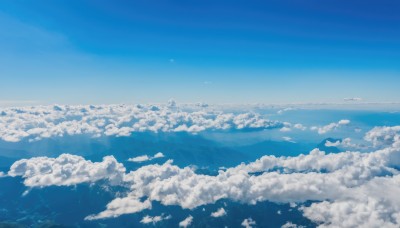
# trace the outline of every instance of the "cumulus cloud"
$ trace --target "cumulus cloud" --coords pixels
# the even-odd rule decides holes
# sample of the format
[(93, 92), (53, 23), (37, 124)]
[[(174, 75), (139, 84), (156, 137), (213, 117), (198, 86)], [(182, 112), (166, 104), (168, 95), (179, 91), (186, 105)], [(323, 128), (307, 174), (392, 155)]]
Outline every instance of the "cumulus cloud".
[(140, 222), (144, 224), (147, 224), (152, 223), (154, 225), (157, 223), (162, 221), (165, 220), (171, 219), (172, 217), (171, 215), (165, 216), (163, 214), (159, 216), (155, 216), (153, 217), (148, 215), (144, 216)]
[(61, 137), (65, 135), (78, 135), (85, 134), (93, 137), (108, 136), (128, 136), (133, 132), (182, 132), (197, 133), (203, 131), (248, 130), (260, 130), (270, 128), (281, 127), (280, 123), (268, 120), (257, 114), (251, 113), (241, 113), (237, 114), (220, 111), (209, 110), (204, 107), (193, 106), (193, 109), (182, 111), (172, 99), (167, 105), (103, 105), (95, 106), (91, 105), (85, 106), (80, 105), (76, 106), (64, 106), (60, 105), (50, 106), (41, 106), (14, 108), (5, 108), (1, 109), (0, 122), (0, 139), (11, 142), (16, 142), (26, 139), (33, 141), (53, 137)]
[(252, 218), (249, 218), (245, 219), (242, 221), (241, 226), (245, 227), (246, 228), (251, 228), (256, 225), (256, 223)]
[(216, 211), (212, 213), (211, 212), (211, 216), (217, 218), (217, 217), (221, 217), (227, 215), (227, 214), (224, 208), (221, 208)]
[(144, 155), (132, 158), (129, 158), (128, 161), (134, 162), (138, 162), (138, 163), (152, 160), (157, 158), (161, 158), (165, 157), (163, 153), (159, 152), (154, 155), (155, 156), (149, 157), (148, 155)]
[(373, 146), (376, 147), (383, 146), (383, 147), (387, 146), (391, 146), (395, 147), (400, 148), (400, 126), (386, 127), (387, 126), (383, 127), (376, 127), (366, 133), (365, 137), (364, 137), (366, 141), (372, 142)]
[[(175, 165), (169, 160), (163, 164), (155, 164), (144, 166), (128, 173), (111, 157), (106, 157), (101, 163), (92, 163), (76, 156), (72, 160), (58, 159), (63, 161), (54, 162), (54, 159), (39, 158), (17, 161), (12, 167), (9, 174), (23, 176), (25, 185), (33, 187), (42, 187), (52, 185), (68, 185), (72, 183), (91, 182), (97, 179), (106, 179), (113, 180), (109, 176), (115, 175), (121, 179), (121, 172), (123, 179), (118, 182), (130, 189), (125, 196), (114, 199), (106, 206), (105, 210), (97, 214), (89, 216), (85, 219), (97, 219), (115, 217), (125, 214), (134, 213), (151, 208), (151, 201), (157, 201), (164, 205), (177, 205), (183, 208), (191, 209), (208, 204), (212, 204), (221, 199), (227, 199), (242, 203), (253, 204), (264, 201), (280, 203), (300, 203), (308, 201), (314, 201), (312, 205), (300, 207), (304, 215), (321, 226), (352, 227), (356, 224), (372, 224), (372, 227), (398, 227), (400, 223), (400, 203), (398, 195), (400, 194), (400, 150), (395, 142), (396, 136), (389, 129), (388, 138), (376, 133), (379, 130), (388, 131), (385, 129), (373, 129), (371, 133), (366, 135), (367, 139), (385, 147), (368, 153), (353, 151), (327, 154), (317, 149), (312, 150), (309, 154), (289, 157), (264, 156), (253, 162), (219, 171), (215, 176), (198, 174), (190, 167), (181, 168)], [(64, 177), (62, 172), (48, 169), (54, 165), (64, 167), (68, 170), (83, 170), (83, 172), (71, 172)], [(193, 218), (188, 217), (184, 224), (188, 224)], [(249, 226), (251, 220), (247, 219)], [(91, 170), (90, 174), (85, 170)], [(50, 165), (40, 165), (46, 163)]]
[(350, 122), (350, 120), (342, 119), (344, 120), (341, 120), (336, 123), (331, 123), (327, 125), (320, 127), (314, 126), (310, 129), (318, 132), (318, 134), (326, 134), (326, 133), (338, 128), (341, 126), (348, 125)]
[(122, 164), (117, 162), (113, 156), (108, 156), (104, 157), (102, 162), (93, 162), (85, 160), (83, 157), (67, 154), (63, 154), (56, 158), (39, 157), (28, 159), (23, 159), (15, 162), (11, 167), (8, 175), (13, 177), (20, 176), (24, 178), (24, 185), (31, 187), (41, 187), (54, 185), (59, 186), (67, 186), (87, 182), (95, 182), (102, 179), (107, 179), (113, 184), (119, 184), (123, 180), (123, 176), (126, 170)]
[(179, 223), (179, 227), (183, 227), (185, 228), (190, 226), (193, 221), (193, 218), (190, 214), (189, 216)]

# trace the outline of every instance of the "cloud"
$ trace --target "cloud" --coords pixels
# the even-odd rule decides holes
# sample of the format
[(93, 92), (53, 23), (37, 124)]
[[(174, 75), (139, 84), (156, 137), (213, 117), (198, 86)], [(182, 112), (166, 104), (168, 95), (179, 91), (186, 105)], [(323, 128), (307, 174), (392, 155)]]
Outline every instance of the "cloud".
[(113, 156), (108, 156), (104, 157), (102, 162), (93, 162), (85, 160), (83, 157), (67, 154), (63, 154), (56, 158), (39, 157), (28, 159), (23, 159), (15, 162), (11, 167), (8, 175), (13, 177), (20, 176), (24, 178), (24, 185), (31, 187), (40, 187), (56, 185), (57, 186), (67, 186), (87, 182), (95, 182), (102, 179), (105, 179), (109, 181), (113, 184), (120, 184), (121, 181), (126, 170), (122, 164), (117, 162)]
[(135, 162), (140, 162), (149, 161), (151, 158), (150, 157), (146, 155), (142, 155), (142, 156), (135, 157), (133, 158), (129, 158), (128, 161)]
[(367, 141), (372, 142), (373, 146), (376, 147), (381, 147), (392, 146), (398, 148), (400, 148), (400, 126), (386, 127), (387, 126), (383, 127), (376, 127), (371, 130), (367, 132), (364, 138)]
[(296, 108), (288, 107), (289, 108), (285, 108), (278, 111), (277, 114), (283, 114), (285, 112), (289, 111), (296, 110)]
[(294, 224), (293, 223), (289, 221), (290, 222), (288, 222), (281, 226), (281, 228), (303, 228), (305, 227), (300, 225)]
[(348, 125), (350, 122), (350, 120), (342, 119), (344, 120), (341, 120), (336, 123), (331, 123), (327, 125), (320, 127), (315, 126), (311, 127), (311, 130), (318, 131), (318, 134), (326, 134), (326, 133), (338, 128), (341, 126)]
[[(143, 166), (136, 170), (125, 173), (125, 169), (111, 157), (105, 157), (102, 163), (93, 163), (77, 156), (72, 159), (61, 159), (35, 158), (18, 161), (13, 165), (9, 173), (21, 176), (25, 179), (24, 184), (31, 187), (43, 187), (51, 185), (67, 185), (103, 179), (113, 180), (115, 176), (123, 178), (117, 182), (129, 189), (125, 196), (117, 198), (108, 203), (104, 211), (94, 215), (89, 215), (86, 219), (98, 219), (116, 217), (124, 214), (135, 213), (151, 208), (151, 201), (157, 201), (164, 205), (177, 205), (183, 208), (192, 209), (203, 205), (212, 204), (222, 199), (226, 199), (242, 203), (253, 204), (264, 201), (279, 203), (301, 203), (309, 201), (314, 201), (311, 205), (300, 207), (304, 215), (321, 226), (352, 227), (356, 224), (364, 225), (371, 224), (377, 227), (398, 227), (400, 223), (400, 170), (400, 149), (393, 141), (397, 136), (391, 132), (396, 129), (374, 128), (365, 138), (374, 141), (380, 141), (385, 147), (368, 153), (353, 151), (327, 154), (317, 149), (312, 150), (309, 154), (287, 157), (264, 156), (253, 162), (219, 171), (215, 176), (198, 174), (190, 167), (181, 168), (175, 165), (169, 160), (163, 164), (155, 164)], [(83, 170), (83, 174), (79, 172), (70, 172), (65, 179), (59, 177), (61, 172), (47, 169), (55, 165), (64, 167), (68, 170)], [(384, 137), (382, 132), (388, 132), (388, 137)], [(186, 223), (193, 220), (188, 217)], [(88, 169), (91, 174), (87, 174)]]
[(189, 109), (181, 110), (174, 100), (170, 100), (167, 105), (100, 105), (96, 106), (92, 105), (83, 105), (71, 106), (65, 105), (41, 106), (14, 108), (2, 108), (0, 118), (0, 139), (10, 142), (17, 142), (27, 138), (30, 142), (52, 137), (61, 137), (67, 135), (88, 135), (92, 137), (111, 136), (129, 136), (133, 132), (186, 132), (195, 134), (204, 131), (220, 131), (235, 130), (239, 131), (254, 130), (258, 130), (281, 127), (281, 123), (268, 120), (258, 114), (250, 113), (227, 113), (220, 111), (209, 110), (205, 107), (199, 107), (195, 105)]
[(353, 97), (351, 98), (344, 98), (343, 100), (347, 102), (361, 101), (364, 99), (357, 97)]
[[(192, 209), (202, 205), (211, 204), (220, 199), (228, 199), (245, 203), (254, 204), (261, 201), (268, 201), (280, 203), (305, 202), (309, 200), (320, 201), (341, 199), (349, 194), (349, 189), (365, 184), (377, 177), (388, 175), (396, 175), (397, 171), (393, 168), (400, 164), (399, 152), (391, 148), (371, 153), (345, 152), (334, 154), (327, 154), (317, 149), (313, 150), (309, 155), (300, 155), (296, 157), (285, 157), (265, 156), (247, 165), (243, 164), (224, 171), (220, 170), (218, 176), (198, 175), (189, 167), (183, 168), (173, 165), (171, 160), (161, 165), (156, 164), (142, 167), (125, 175), (124, 181), (130, 185), (130, 192), (126, 197), (116, 199), (109, 203), (106, 210), (94, 218), (114, 217), (126, 213), (126, 209), (119, 210), (115, 209), (119, 205), (126, 207), (125, 201), (130, 202), (134, 200), (140, 208), (145, 208), (139, 200), (144, 197), (151, 201), (158, 201), (165, 205), (178, 205), (184, 208)], [(262, 172), (259, 176), (251, 174)], [(279, 167), (280, 172), (275, 171)], [(109, 205), (113, 205), (111, 211)]]
[(245, 219), (242, 221), (241, 226), (245, 227), (246, 228), (251, 228), (256, 225), (256, 223), (252, 218), (249, 218)]
[(149, 155), (144, 155), (132, 158), (129, 158), (128, 161), (135, 162), (139, 162), (137, 163), (148, 161), (150, 161), (157, 158), (161, 158), (165, 157), (163, 153), (159, 152), (157, 153), (152, 157), (147, 156)]
[(340, 199), (333, 201), (326, 201), (314, 203), (309, 207), (303, 207), (304, 215), (308, 218), (318, 223), (322, 223), (320, 227), (399, 227), (400, 223), (400, 200), (398, 196), (400, 193), (400, 175), (396, 175), (392, 177), (383, 177), (375, 178), (366, 184), (349, 190), (348, 194), (346, 194), (346, 198)]
[(94, 220), (108, 218), (117, 217), (121, 215), (126, 214), (136, 213), (142, 211), (146, 209), (151, 209), (152, 205), (150, 200), (140, 201), (140, 199), (132, 197), (127, 197), (123, 198), (117, 198), (108, 204), (107, 205), (106, 210), (96, 215), (90, 215), (86, 217), (85, 216), (85, 220)]
[(193, 221), (193, 218), (190, 214), (188, 217), (183, 220), (184, 221), (179, 222), (179, 227), (183, 227), (185, 228), (189, 226), (190, 226)]
[(211, 216), (217, 218), (217, 217), (221, 217), (227, 215), (227, 214), (224, 208), (221, 208), (216, 211), (212, 213), (211, 212)]
[(325, 142), (325, 146), (328, 147), (338, 147), (340, 146), (346, 148), (362, 148), (361, 146), (353, 143), (352, 142), (351, 138), (345, 138), (341, 140), (337, 140), (333, 142), (332, 142), (328, 140)]
[(297, 142), (293, 141), (294, 140), (290, 137), (285, 136), (283, 137), (282, 138), (282, 139), (288, 142), (295, 143)]
[(338, 140), (334, 142), (332, 142), (328, 140), (325, 142), (325, 146), (328, 147), (336, 147), (340, 145), (341, 145), (341, 140)]
[(307, 127), (303, 126), (304, 125), (297, 123), (299, 124), (294, 124), (293, 128), (294, 127), (295, 128), (303, 131), (307, 129)]
[(159, 216), (155, 216), (153, 217), (148, 215), (144, 216), (140, 222), (144, 224), (147, 224), (152, 223), (154, 225), (157, 223), (162, 221), (165, 220), (171, 219), (172, 217), (171, 215), (165, 216), (163, 214)]

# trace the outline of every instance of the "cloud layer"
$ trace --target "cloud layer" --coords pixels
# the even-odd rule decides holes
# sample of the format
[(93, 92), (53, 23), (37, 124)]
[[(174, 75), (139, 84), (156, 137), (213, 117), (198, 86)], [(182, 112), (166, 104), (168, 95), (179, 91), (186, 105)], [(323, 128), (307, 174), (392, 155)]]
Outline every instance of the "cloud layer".
[(209, 110), (203, 107), (199, 107), (184, 111), (178, 108), (174, 102), (167, 105), (103, 105), (95, 106), (91, 105), (83, 106), (41, 106), (17, 108), (4, 108), (0, 110), (0, 139), (11, 142), (17, 142), (23, 139), (38, 140), (45, 138), (68, 135), (76, 135), (85, 134), (93, 137), (108, 136), (128, 136), (133, 132), (182, 132), (197, 133), (203, 131), (228, 130), (256, 130), (282, 126), (277, 122), (268, 120), (257, 114), (251, 113), (241, 113), (237, 114), (218, 111)]
[[(309, 154), (289, 157), (264, 156), (253, 162), (222, 170), (215, 176), (197, 174), (191, 167), (179, 168), (170, 160), (162, 164), (155, 164), (143, 166), (126, 174), (125, 168), (112, 157), (105, 157), (102, 162), (94, 163), (84, 160), (82, 157), (64, 154), (57, 158), (35, 158), (18, 161), (12, 166), (8, 174), (12, 176), (23, 176), (25, 185), (32, 187), (42, 187), (52, 185), (68, 185), (105, 179), (112, 180), (114, 184), (126, 186), (129, 190), (126, 194), (111, 201), (101, 213), (87, 216), (88, 220), (116, 217), (125, 214), (134, 213), (152, 208), (152, 201), (157, 201), (164, 205), (177, 205), (183, 208), (191, 209), (208, 204), (212, 204), (223, 198), (249, 204), (265, 201), (280, 203), (300, 203), (308, 201), (315, 201), (311, 205), (299, 207), (303, 215), (322, 226), (345, 227), (363, 226), (374, 227), (398, 227), (400, 223), (400, 172), (400, 147), (398, 143), (398, 127), (390, 128), (375, 128), (366, 134), (365, 139), (377, 146), (385, 146), (369, 153), (350, 151), (330, 155), (315, 148)], [(194, 218), (190, 216), (180, 223), (184, 227), (192, 222)], [(216, 217), (223, 215), (226, 210), (222, 208), (212, 214)], [(249, 219), (243, 225), (253, 225)]]

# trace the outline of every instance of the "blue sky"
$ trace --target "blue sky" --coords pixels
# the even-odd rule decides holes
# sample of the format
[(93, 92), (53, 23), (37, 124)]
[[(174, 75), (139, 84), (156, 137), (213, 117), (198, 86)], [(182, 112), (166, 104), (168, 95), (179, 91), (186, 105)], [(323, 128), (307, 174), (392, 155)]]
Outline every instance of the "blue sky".
[(340, 102), (346, 97), (361, 97), (364, 101), (379, 102), (391, 101), (400, 102), (400, 63), (400, 2), (392, 0), (375, 1), (303, 0), (250, 1), (200, 0), (68, 1), (17, 1), (6, 0), (0, 2), (0, 80), (0, 104), (34, 102), (42, 104), (57, 103), (111, 103), (164, 102), (172, 97), (181, 102), (244, 103)]

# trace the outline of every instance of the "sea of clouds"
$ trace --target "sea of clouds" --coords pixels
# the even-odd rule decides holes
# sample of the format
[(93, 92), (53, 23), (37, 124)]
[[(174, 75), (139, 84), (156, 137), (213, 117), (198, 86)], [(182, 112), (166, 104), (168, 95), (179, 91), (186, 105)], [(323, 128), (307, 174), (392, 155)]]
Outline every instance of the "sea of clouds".
[(0, 139), (10, 142), (18, 142), (25, 139), (29, 141), (35, 141), (52, 137), (61, 137), (67, 135), (80, 135), (84, 134), (92, 137), (111, 136), (128, 136), (135, 132), (186, 132), (194, 134), (205, 131), (219, 131), (236, 130), (240, 131), (253, 130), (259, 130), (283, 127), (282, 123), (269, 120), (262, 116), (253, 112), (244, 112), (236, 113), (220, 111), (216, 111), (203, 105), (194, 106), (189, 109), (184, 109), (178, 108), (174, 102), (168, 105), (79, 105), (71, 106), (67, 105), (39, 106), (11, 108), (2, 108), (0, 111)]
[[(87, 221), (115, 217), (125, 214), (151, 210), (153, 201), (157, 201), (164, 205), (177, 205), (183, 208), (191, 209), (208, 204), (213, 204), (222, 199), (249, 204), (265, 201), (296, 204), (305, 217), (323, 227), (400, 227), (400, 221), (400, 137), (400, 126), (394, 127), (376, 127), (365, 134), (364, 140), (372, 145), (369, 152), (348, 151), (328, 154), (317, 149), (312, 150), (309, 154), (287, 157), (264, 156), (253, 162), (222, 170), (216, 175), (197, 174), (193, 167), (177, 167), (171, 159), (163, 164), (146, 165), (127, 173), (123, 164), (118, 162), (113, 156), (107, 156), (100, 162), (92, 162), (76, 155), (64, 154), (56, 158), (40, 157), (19, 160), (12, 165), (6, 176), (21, 176), (28, 188), (40, 188), (48, 186), (67, 186), (104, 180), (113, 185), (119, 185), (128, 189), (124, 196), (119, 196), (107, 204), (104, 211), (86, 216)], [(204, 114), (197, 115), (180, 112), (179, 116), (196, 116), (208, 126), (224, 126), (229, 118), (230, 127), (236, 128), (253, 126), (260, 127), (270, 126), (270, 122), (253, 115), (250, 122), (242, 120), (234, 122), (239, 115), (216, 114), (211, 117)], [(158, 120), (169, 120), (160, 110), (156, 111), (146, 108), (147, 112)], [(170, 217), (163, 216), (143, 218), (143, 223), (154, 223)], [(135, 118), (137, 108), (121, 106), (122, 110), (129, 109), (128, 122)], [(190, 216), (179, 224), (184, 228), (197, 218)], [(226, 211), (222, 208), (210, 215), (216, 217), (225, 215)], [(248, 227), (257, 223), (250, 218), (241, 224)], [(86, 113), (73, 109), (65, 112)], [(65, 111), (55, 110), (52, 116)], [(311, 200), (312, 204), (301, 204)], [(197, 127), (205, 127), (197, 122)], [(289, 227), (296, 224), (287, 223)]]

